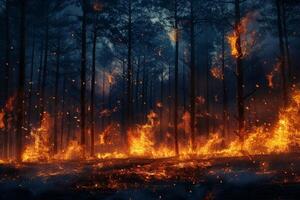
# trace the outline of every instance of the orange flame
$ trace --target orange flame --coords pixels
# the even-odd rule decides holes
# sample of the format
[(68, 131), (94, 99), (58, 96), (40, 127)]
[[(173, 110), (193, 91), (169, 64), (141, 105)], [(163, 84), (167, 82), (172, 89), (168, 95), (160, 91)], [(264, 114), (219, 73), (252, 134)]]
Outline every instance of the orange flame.
[[(250, 24), (254, 19), (256, 17), (257, 13), (249, 13), (241, 20), (239, 25), (236, 27), (234, 31), (227, 36), (227, 39), (231, 49), (231, 55), (236, 58), (242, 57), (241, 58), (245, 57), (249, 54), (255, 43), (256, 32), (254, 30), (250, 31)], [(239, 41), (238, 43), (239, 36), (241, 40), (241, 46), (239, 46)]]
[(79, 160), (84, 158), (83, 153), (83, 149), (81, 145), (80, 145), (78, 141), (71, 140), (73, 141), (70, 141), (66, 149), (66, 150), (55, 156), (56, 159), (63, 160)]
[(50, 135), (51, 119), (49, 114), (48, 113), (44, 113), (44, 117), (41, 124), (41, 127), (31, 132), (31, 136), (33, 139), (33, 143), (29, 145), (26, 146), (22, 156), (22, 160), (25, 162), (29, 162), (48, 161), (50, 158)]

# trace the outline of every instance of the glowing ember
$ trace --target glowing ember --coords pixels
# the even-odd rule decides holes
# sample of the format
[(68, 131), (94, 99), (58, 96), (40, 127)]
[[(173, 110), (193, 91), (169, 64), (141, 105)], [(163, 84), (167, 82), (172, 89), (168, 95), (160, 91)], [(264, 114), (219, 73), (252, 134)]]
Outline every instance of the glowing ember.
[(275, 75), (279, 72), (280, 66), (280, 62), (277, 62), (275, 66), (274, 65), (274, 69), (266, 76), (268, 82), (268, 86), (271, 88), (274, 88), (274, 82), (273, 80)]
[(222, 69), (218, 67), (212, 67), (210, 71), (212, 76), (217, 79), (222, 80), (224, 79), (224, 76), (222, 72)]

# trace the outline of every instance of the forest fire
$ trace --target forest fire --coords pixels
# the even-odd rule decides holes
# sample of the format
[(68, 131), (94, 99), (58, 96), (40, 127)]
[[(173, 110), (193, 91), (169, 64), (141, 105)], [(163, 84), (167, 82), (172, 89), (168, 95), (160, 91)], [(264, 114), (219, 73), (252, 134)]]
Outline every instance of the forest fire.
[[(187, 141), (180, 141), (180, 159), (203, 158), (232, 157), (255, 155), (262, 155), (295, 152), (299, 152), (300, 140), (300, 128), (298, 124), (300, 123), (299, 113), (300, 107), (300, 90), (295, 90), (291, 98), (290, 105), (280, 111), (277, 121), (271, 129), (268, 127), (254, 127), (250, 130), (248, 130), (244, 142), (237, 137), (232, 139), (222, 137), (220, 133), (211, 133), (207, 139), (201, 137), (197, 137), (195, 150), (192, 149), (191, 144)], [(148, 115), (148, 122), (143, 125), (139, 125), (128, 132), (128, 146), (123, 149), (129, 149), (128, 153), (116, 150), (109, 152), (109, 150), (101, 150), (106, 153), (98, 153), (97, 158), (101, 159), (138, 157), (149, 158), (167, 158), (176, 156), (174, 150), (166, 141), (158, 139), (159, 121), (156, 113), (150, 112)], [(58, 160), (71, 160), (84, 159), (82, 146), (76, 141), (70, 141), (65, 150), (58, 154), (51, 156), (51, 150), (52, 146), (50, 142), (51, 118), (49, 114), (45, 113), (44, 118), (42, 122), (41, 127), (31, 132), (32, 143), (26, 146), (22, 158), (24, 162), (48, 162)], [(110, 125), (104, 132), (100, 134), (100, 139), (99, 144), (103, 146), (120, 145), (121, 141), (112, 139), (121, 136), (120, 130)], [(183, 119), (188, 126), (190, 119), (188, 112)], [(186, 134), (190, 134), (188, 127), (180, 126)], [(119, 150), (124, 148), (119, 146)]]
[(299, 47), (299, 36), (300, 6), (298, 1), (275, 0), (271, 1), (254, 1), (156, 0), (78, 0), (74, 1), (52, 0), (2, 0), (0, 4), (0, 53), (0, 137), (0, 200), (19, 199), (150, 199), (299, 199), (300, 193), (300, 92)]

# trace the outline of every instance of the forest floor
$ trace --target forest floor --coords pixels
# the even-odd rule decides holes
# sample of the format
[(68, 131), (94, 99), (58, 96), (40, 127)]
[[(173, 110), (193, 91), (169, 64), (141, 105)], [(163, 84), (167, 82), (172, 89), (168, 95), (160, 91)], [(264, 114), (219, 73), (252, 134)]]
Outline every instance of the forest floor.
[(0, 165), (0, 199), (39, 199), (43, 200), (64, 199), (76, 200), (93, 199), (140, 199), (144, 200), (151, 199), (262, 199), (300, 199), (300, 154), (286, 154), (284, 155), (260, 156), (232, 158), (178, 160), (174, 158), (164, 159), (126, 159), (61, 162), (14, 165)]

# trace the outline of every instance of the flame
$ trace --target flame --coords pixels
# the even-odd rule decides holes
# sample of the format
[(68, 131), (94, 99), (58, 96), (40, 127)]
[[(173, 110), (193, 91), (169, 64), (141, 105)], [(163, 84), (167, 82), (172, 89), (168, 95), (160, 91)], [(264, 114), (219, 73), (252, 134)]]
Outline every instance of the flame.
[(136, 129), (132, 129), (128, 134), (128, 138), (129, 142), (128, 143), (130, 144), (129, 149), (130, 155), (137, 156), (153, 156), (154, 140), (154, 134), (153, 136), (155, 125), (155, 120), (153, 120), (157, 117), (155, 113), (152, 111), (147, 117), (149, 122), (142, 126), (140, 126)]
[[(245, 137), (242, 139), (236, 136), (225, 140), (218, 131), (210, 134), (208, 138), (197, 135), (195, 139), (195, 144), (196, 148), (192, 148), (190, 140), (190, 112), (183, 113), (182, 121), (179, 125), (179, 139), (180, 159), (196, 158), (231, 157), (238, 156), (261, 155), (284, 153), (299, 151), (300, 143), (300, 90), (295, 89), (291, 95), (289, 106), (284, 108), (279, 111), (278, 117), (271, 129), (268, 125), (257, 126), (245, 131)], [(104, 131), (99, 134), (99, 138), (95, 148), (96, 152), (96, 157), (100, 159), (140, 157), (153, 158), (162, 158), (175, 156), (173, 135), (167, 131), (161, 138), (160, 131), (160, 123), (157, 114), (152, 111), (147, 116), (148, 120), (145, 124), (137, 125), (128, 131), (128, 146), (124, 145), (122, 137), (120, 125), (115, 123), (110, 124)], [(50, 154), (51, 147), (50, 138), (50, 134), (52, 126), (52, 120), (49, 114), (45, 112), (41, 125), (38, 129), (32, 129), (31, 136), (31, 143), (26, 145), (22, 158), (23, 162), (46, 162), (58, 160), (78, 160), (87, 159), (83, 155), (83, 147), (76, 141), (70, 141), (65, 150), (54, 156)]]
[[(249, 54), (255, 43), (256, 32), (253, 30), (255, 29), (250, 26), (250, 22), (251, 22), (256, 18), (257, 14), (258, 13), (248, 13), (240, 22), (240, 24), (236, 27), (234, 31), (227, 36), (227, 39), (231, 49), (231, 55), (236, 58), (241, 58), (245, 57)], [(241, 40), (241, 46), (239, 46), (238, 42), (239, 36)]]
[(109, 73), (107, 77), (109, 84), (112, 84), (113, 82), (113, 76), (110, 74)]
[[(196, 150), (192, 150), (191, 145), (188, 141), (180, 141), (180, 158), (184, 159), (194, 157), (194, 156), (203, 158), (220, 157), (245, 156), (252, 155), (263, 155), (275, 153), (284, 153), (289, 152), (300, 147), (300, 118), (299, 114), (300, 108), (300, 90), (293, 93), (291, 100), (291, 104), (286, 108), (281, 110), (277, 121), (271, 131), (266, 127), (257, 127), (252, 130), (248, 131), (244, 141), (237, 137), (228, 142), (218, 133), (214, 133), (210, 135), (208, 139), (202, 138), (197, 138)], [(155, 117), (157, 116), (152, 111), (148, 116), (148, 123), (140, 127), (136, 130), (130, 132), (129, 147), (131, 156), (140, 156), (156, 158), (175, 156), (172, 146), (168, 146), (166, 141), (163, 141), (161, 145), (156, 145), (155, 136)], [(184, 129), (186, 134), (190, 134), (189, 128), (183, 125), (185, 124), (189, 124), (189, 113), (184, 113), (182, 122), (179, 128)]]
[(9, 112), (12, 112), (14, 107), (13, 107), (15, 99), (15, 96), (13, 96), (9, 98), (8, 99), (3, 109), (0, 109), (0, 129), (6, 128), (5, 127), (5, 121), (4, 123), (5, 118), (5, 114)]
[(56, 159), (63, 160), (79, 160), (84, 158), (83, 152), (83, 148), (82, 147), (79, 143), (78, 141), (73, 140), (71, 141), (70, 141), (66, 149), (66, 150), (55, 156)]
[(274, 84), (273, 80), (275, 75), (279, 72), (280, 66), (280, 62), (277, 62), (273, 69), (266, 77), (268, 82), (268, 86), (271, 88), (274, 88)]
[(22, 156), (22, 160), (25, 162), (31, 162), (46, 161), (50, 160), (50, 136), (51, 120), (50, 116), (48, 113), (44, 113), (44, 116), (42, 120), (41, 127), (35, 130), (32, 130), (31, 134), (32, 140), (33, 138), (33, 143), (26, 146)]

